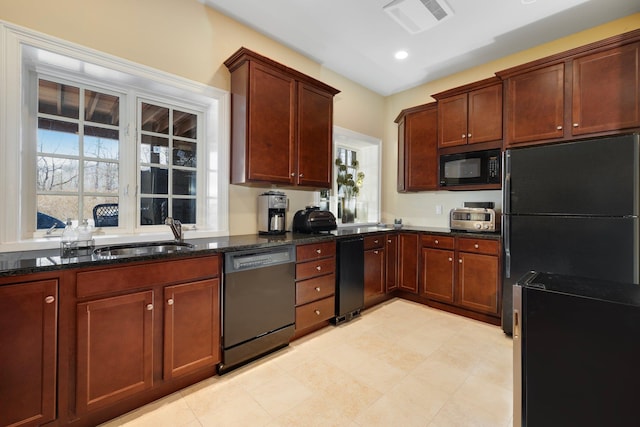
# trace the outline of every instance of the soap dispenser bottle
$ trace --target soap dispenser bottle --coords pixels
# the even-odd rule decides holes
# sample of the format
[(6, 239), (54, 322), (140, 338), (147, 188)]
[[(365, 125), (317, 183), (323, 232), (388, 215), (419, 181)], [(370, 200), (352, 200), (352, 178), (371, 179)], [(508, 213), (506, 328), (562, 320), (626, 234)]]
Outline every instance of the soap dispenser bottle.
[(62, 242), (68, 242), (77, 241), (78, 239), (78, 233), (75, 227), (73, 227), (72, 223), (70, 218), (67, 218), (66, 223), (65, 229), (63, 231), (62, 236), (61, 238)]

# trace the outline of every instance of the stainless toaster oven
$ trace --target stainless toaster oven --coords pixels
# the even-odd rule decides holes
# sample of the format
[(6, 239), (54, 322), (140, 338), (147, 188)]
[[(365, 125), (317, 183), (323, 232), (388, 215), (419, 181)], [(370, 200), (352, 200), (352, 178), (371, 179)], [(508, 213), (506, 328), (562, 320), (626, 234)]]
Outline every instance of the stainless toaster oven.
[(450, 228), (453, 230), (459, 230), (479, 232), (496, 232), (499, 228), (499, 216), (494, 209), (484, 208), (475, 208), (465, 207), (463, 208), (455, 208), (450, 211)]

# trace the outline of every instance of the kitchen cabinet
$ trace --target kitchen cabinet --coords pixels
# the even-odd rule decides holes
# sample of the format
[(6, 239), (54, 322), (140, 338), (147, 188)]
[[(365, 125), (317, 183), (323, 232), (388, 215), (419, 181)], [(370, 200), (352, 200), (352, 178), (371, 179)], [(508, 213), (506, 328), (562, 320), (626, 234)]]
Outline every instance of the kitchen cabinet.
[(640, 30), (613, 37), (496, 73), (504, 82), (505, 146), (529, 145), (538, 143), (559, 142), (580, 137), (605, 135), (632, 131), (640, 127), (640, 71), (637, 65), (640, 59)]
[(399, 232), (398, 255), (399, 262), (398, 281), (398, 286), (399, 290), (417, 294), (418, 290), (419, 252), (419, 235), (416, 233)]
[(386, 279), (385, 268), (386, 264), (385, 253), (385, 236), (381, 234), (370, 236), (364, 236), (364, 303), (366, 308), (380, 302), (381, 298), (385, 296), (386, 292)]
[(439, 179), (437, 142), (438, 128), (438, 110), (436, 102), (403, 110), (394, 121), (398, 124), (398, 165), (397, 188), (400, 192), (437, 190)]
[(56, 420), (56, 371), (58, 312), (58, 278), (35, 280), (27, 278), (25, 282), (15, 282), (0, 287), (0, 367), (0, 425), (5, 426), (41, 425)]
[(500, 147), (502, 136), (502, 82), (495, 77), (432, 95), (438, 102), (438, 147), (443, 148), (496, 141), (496, 146)]
[(231, 184), (275, 184), (316, 188), (331, 188), (332, 158), (333, 98), (339, 91), (319, 81), (245, 48), (241, 48), (224, 62), (231, 74)]
[(500, 244), (498, 240), (479, 238), (424, 234), (421, 238), (422, 250), (421, 295), (426, 296), (429, 300), (443, 303), (463, 309), (459, 314), (477, 313), (495, 317), (494, 324), (499, 320), (500, 288)]
[(386, 292), (389, 293), (398, 289), (398, 233), (387, 233), (385, 236), (386, 239), (385, 244), (385, 254), (386, 284)]
[(335, 282), (336, 254), (335, 241), (329, 241), (296, 246), (296, 330), (295, 334), (296, 338), (327, 325), (329, 320), (335, 317)]
[(114, 406), (122, 407), (129, 400), (134, 408), (141, 401), (157, 399), (158, 390), (174, 391), (187, 381), (193, 382), (214, 374), (220, 359), (220, 304), (219, 287), (220, 261), (218, 255), (161, 261), (80, 270), (74, 273), (76, 321), (75, 411), (80, 417), (111, 412)]

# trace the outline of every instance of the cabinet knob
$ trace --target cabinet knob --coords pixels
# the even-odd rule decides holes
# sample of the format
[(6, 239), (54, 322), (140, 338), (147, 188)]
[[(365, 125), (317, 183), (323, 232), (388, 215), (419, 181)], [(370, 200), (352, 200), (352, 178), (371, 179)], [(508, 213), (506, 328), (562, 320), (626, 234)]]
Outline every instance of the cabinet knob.
[(472, 136), (472, 135), (470, 132), (467, 136), (469, 137), (467, 138), (471, 138)]
[(563, 128), (563, 126), (557, 126), (556, 129), (558, 130), (562, 130)]
[(323, 253), (322, 252), (322, 250), (320, 249), (316, 249), (316, 253), (319, 254)]
[(452, 262), (452, 258), (450, 256), (448, 259), (449, 262)]
[(167, 304), (171, 306), (172, 305), (174, 304), (174, 300), (170, 298), (170, 299), (167, 300)]
[(466, 138), (466, 134), (462, 134), (461, 136), (463, 139)]
[(153, 304), (147, 304), (146, 309), (149, 311), (153, 310), (154, 306), (153, 308)]
[(474, 248), (478, 249), (479, 248), (479, 244), (475, 243), (477, 244), (474, 244)]
[(388, 238), (387, 243), (391, 243), (392, 242), (390, 238), (389, 240)]
[(321, 271), (321, 267), (322, 268), (319, 264), (317, 267), (316, 265), (316, 270), (319, 271)]
[(379, 251), (378, 250), (374, 250), (374, 254), (377, 254), (375, 255), (379, 254)]
[(315, 311), (314, 309), (314, 312), (316, 315), (320, 315), (322, 313), (320, 311), (316, 309)]
[(577, 123), (573, 123), (573, 127), (575, 128), (579, 127), (579, 124)]
[(379, 242), (379, 240), (377, 239), (373, 241), (375, 242), (373, 243), (378, 244)]
[(458, 261), (461, 265), (463, 261), (462, 260), (462, 259), (459, 259)]
[(304, 174), (300, 173), (299, 176), (300, 178), (304, 177)]
[(437, 239), (435, 240), (434, 241), (435, 244), (439, 244), (439, 242)]
[(322, 291), (321, 290), (321, 288), (319, 287), (315, 287), (315, 290), (318, 292)]
[(50, 295), (46, 297), (44, 301), (46, 302), (44, 303), (50, 304), (54, 302), (55, 301), (55, 297)]
[(291, 176), (294, 177), (295, 177), (295, 173), (291, 173)]

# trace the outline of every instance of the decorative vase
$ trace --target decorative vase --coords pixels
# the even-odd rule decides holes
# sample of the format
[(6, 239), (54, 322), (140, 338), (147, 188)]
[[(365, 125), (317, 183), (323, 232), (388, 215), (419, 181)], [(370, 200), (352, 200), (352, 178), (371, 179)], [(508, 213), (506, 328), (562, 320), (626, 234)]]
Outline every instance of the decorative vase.
[(353, 223), (355, 220), (355, 206), (356, 208), (355, 198), (342, 198), (341, 201), (342, 207), (341, 211), (342, 215), (342, 223)]

